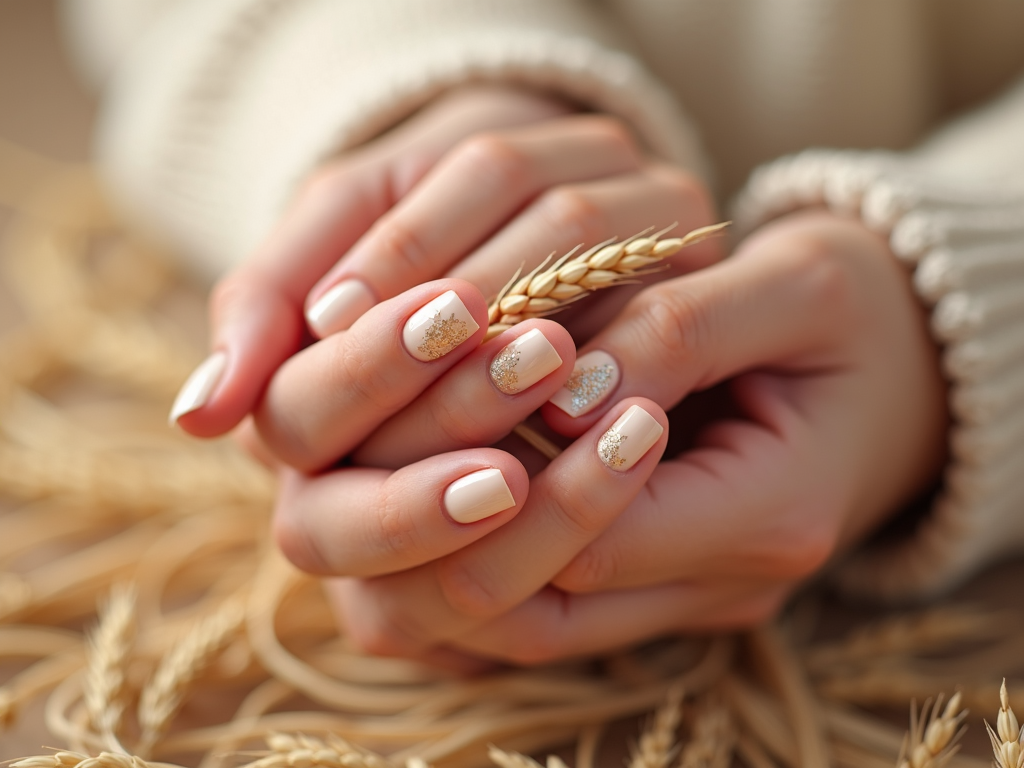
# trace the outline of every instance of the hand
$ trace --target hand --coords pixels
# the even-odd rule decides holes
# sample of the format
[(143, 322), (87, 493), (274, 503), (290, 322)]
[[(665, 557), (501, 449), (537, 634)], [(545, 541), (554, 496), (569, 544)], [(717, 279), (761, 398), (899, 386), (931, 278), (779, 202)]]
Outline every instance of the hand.
[[(337, 579), (331, 586), (341, 619), (352, 636), (372, 651), (447, 660), (469, 656), (532, 663), (599, 651), (665, 633), (751, 625), (772, 615), (795, 586), (933, 482), (942, 463), (946, 412), (936, 352), (907, 276), (883, 241), (858, 224), (822, 213), (806, 213), (770, 225), (742, 244), (731, 260), (698, 273), (645, 289), (589, 347), (607, 352), (621, 372), (619, 387), (575, 420), (554, 406), (545, 406), (547, 420), (565, 433), (583, 435), (566, 453), (578, 459), (624, 408), (619, 397), (646, 396), (643, 407), (655, 416), (701, 389), (729, 381), (739, 413), (708, 425), (682, 454), (651, 469), (645, 485), (609, 500), (599, 472), (561, 473), (560, 459), (531, 482), (530, 497), (515, 520), (462, 548), (447, 547), (441, 557), (422, 557), (418, 568), (372, 570), (376, 577)], [(347, 538), (307, 515), (283, 519), (282, 543), (301, 529), (306, 540), (333, 541)], [(332, 498), (348, 498), (352, 476), (334, 475)], [(343, 556), (324, 570), (335, 575), (362, 575)], [(537, 521), (553, 517), (559, 527), (584, 534), (562, 540)], [(353, 519), (380, 520), (379, 508), (368, 502)], [(402, 471), (407, 482), (420, 470), (415, 464)], [(420, 536), (401, 536), (397, 550)], [(311, 564), (291, 547), (299, 565)], [(550, 545), (558, 557), (545, 558)]]
[[(682, 231), (713, 221), (710, 198), (699, 181), (683, 171), (645, 159), (628, 130), (612, 117), (570, 114), (569, 107), (546, 96), (495, 86), (458, 89), (365, 148), (328, 163), (304, 188), (274, 234), (251, 260), (217, 285), (212, 301), (213, 355), (186, 389), (171, 414), (185, 430), (200, 436), (222, 435), (255, 408), (275, 369), (309, 342), (306, 324), (320, 338), (346, 328), (369, 307), (425, 281), (446, 275), (468, 279), (489, 296), (522, 264), (531, 267), (547, 253), (634, 232), (655, 223), (680, 221)], [(715, 245), (688, 249), (681, 262), (689, 270), (713, 261), (718, 255)]]

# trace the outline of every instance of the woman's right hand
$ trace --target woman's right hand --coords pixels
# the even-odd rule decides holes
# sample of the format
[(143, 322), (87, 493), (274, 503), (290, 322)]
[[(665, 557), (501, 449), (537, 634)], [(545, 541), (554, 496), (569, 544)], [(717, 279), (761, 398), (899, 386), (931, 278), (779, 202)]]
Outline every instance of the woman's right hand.
[[(618, 120), (605, 116), (572, 114), (568, 106), (548, 96), (501, 86), (476, 86), (455, 90), (384, 136), (325, 165), (303, 188), (275, 232), (249, 261), (218, 283), (211, 302), (212, 354), (182, 390), (171, 417), (191, 434), (210, 437), (228, 432), (257, 407), (275, 370), (312, 341), (344, 330), (371, 307), (421, 283), (447, 275), (468, 280), (487, 296), (496, 292), (520, 265), (530, 269), (550, 252), (637, 232), (651, 225), (678, 221), (682, 231), (713, 222), (712, 203), (701, 182), (683, 170), (646, 159), (628, 129)], [(675, 267), (688, 271), (718, 259), (718, 246), (711, 242), (683, 252)], [(335, 395), (320, 391), (287, 406), (297, 415), (315, 413), (318, 399)], [(295, 461), (293, 450), (269, 445), (282, 461)], [(324, 427), (342, 434), (349, 425), (335, 423)], [(326, 464), (341, 458), (339, 454), (319, 458)]]

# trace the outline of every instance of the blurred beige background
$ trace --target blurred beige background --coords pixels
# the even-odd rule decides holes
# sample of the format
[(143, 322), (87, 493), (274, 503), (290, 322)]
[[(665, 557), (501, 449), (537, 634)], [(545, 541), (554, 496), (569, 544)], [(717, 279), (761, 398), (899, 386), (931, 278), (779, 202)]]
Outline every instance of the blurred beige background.
[[(0, 0), (0, 138), (9, 140), (42, 155), (63, 161), (80, 162), (89, 157), (90, 128), (95, 112), (94, 101), (76, 75), (62, 45), (54, 0)], [(1014, 563), (993, 569), (959, 592), (954, 598), (1024, 609), (1024, 595), (1018, 587), (1024, 576), (1024, 563)], [(0, 761), (39, 752), (40, 745), (50, 744), (42, 725), (42, 711), (27, 711), (12, 730), (0, 731)], [(847, 626), (871, 613), (859, 608), (832, 605), (831, 624)], [(0, 331), (15, 321), (17, 311), (0, 281)], [(969, 735), (967, 752), (982, 755), (985, 749), (984, 733), (975, 723)], [(10, 213), (0, 197), (0, 236)], [(897, 722), (905, 722), (905, 713), (891, 713)], [(0, 682), (7, 676), (0, 664)], [(1007, 670), (1008, 674), (1020, 673), (1021, 669)]]

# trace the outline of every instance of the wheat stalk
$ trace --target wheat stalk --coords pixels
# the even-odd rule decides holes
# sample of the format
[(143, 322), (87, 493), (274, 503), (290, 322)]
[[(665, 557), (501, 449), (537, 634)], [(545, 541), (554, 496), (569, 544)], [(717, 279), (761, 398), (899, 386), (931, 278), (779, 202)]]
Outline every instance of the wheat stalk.
[(995, 730), (986, 722), (986, 729), (991, 740), (997, 768), (1022, 768), (1024, 764), (1024, 751), (1022, 751), (1022, 742), (1024, 742), (1024, 731), (1018, 723), (1017, 719), (1010, 705), (1006, 683), (1004, 678), (1000, 690), (1000, 710), (997, 717), (997, 726)]
[(693, 724), (691, 741), (682, 750), (679, 768), (729, 768), (736, 740), (736, 730), (729, 709), (716, 697), (706, 696)]
[(580, 246), (552, 262), (553, 254), (527, 275), (521, 277), (521, 269), (488, 306), (489, 327), (484, 340), (492, 338), (516, 324), (528, 319), (549, 316), (598, 290), (635, 281), (640, 277), (659, 270), (661, 262), (684, 248), (719, 234), (729, 226), (729, 221), (694, 230), (679, 238), (659, 240), (670, 228), (652, 234), (647, 230), (621, 242), (611, 239), (579, 254)]
[(126, 670), (136, 631), (136, 593), (133, 587), (121, 584), (113, 586), (107, 600), (100, 610), (100, 623), (89, 635), (88, 661), (83, 694), (86, 707), (92, 725), (108, 744), (109, 748), (117, 752), (125, 752), (117, 738), (117, 731), (120, 725), (125, 705), (121, 699), (126, 680)]
[(244, 607), (240, 602), (232, 601), (190, 628), (184, 639), (165, 656), (151, 679), (142, 691), (138, 709), (138, 720), (142, 731), (137, 752), (142, 755), (148, 755), (180, 707), (187, 688), (209, 665), (223, 649), (241, 625), (244, 618)]
[(641, 736), (638, 743), (631, 750), (629, 768), (665, 768), (678, 752), (677, 732), (681, 719), (684, 694), (681, 688), (675, 687), (669, 691), (666, 702), (656, 711)]
[(961, 710), (962, 695), (958, 691), (950, 699), (940, 714), (942, 699), (941, 693), (932, 706), (931, 700), (926, 702), (919, 716), (915, 704), (911, 705), (911, 727), (905, 738), (897, 763), (898, 768), (940, 768), (948, 763), (959, 749), (959, 742), (965, 730), (962, 724), (967, 714), (967, 710)]

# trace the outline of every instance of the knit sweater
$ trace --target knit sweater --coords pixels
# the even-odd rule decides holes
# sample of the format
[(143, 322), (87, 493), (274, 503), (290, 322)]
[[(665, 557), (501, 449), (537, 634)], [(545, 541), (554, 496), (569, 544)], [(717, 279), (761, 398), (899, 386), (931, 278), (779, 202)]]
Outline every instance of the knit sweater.
[(97, 152), (113, 193), (130, 219), (173, 245), (201, 273), (212, 278), (240, 261), (265, 236), (302, 180), (325, 158), (369, 140), (452, 86), (494, 80), (542, 88), (625, 120), (652, 152), (697, 172), (724, 198), (735, 196), (735, 213), (741, 232), (803, 207), (826, 206), (888, 236), (893, 253), (909, 266), (921, 301), (932, 309), (932, 326), (950, 383), (951, 459), (934, 506), (908, 539), (860, 548), (845, 562), (839, 577), (851, 590), (897, 600), (948, 589), (994, 558), (1024, 549), (1024, 4), (1009, 0), (674, 0), (217, 0), (65, 0), (64, 16), (80, 66), (104, 94)]

